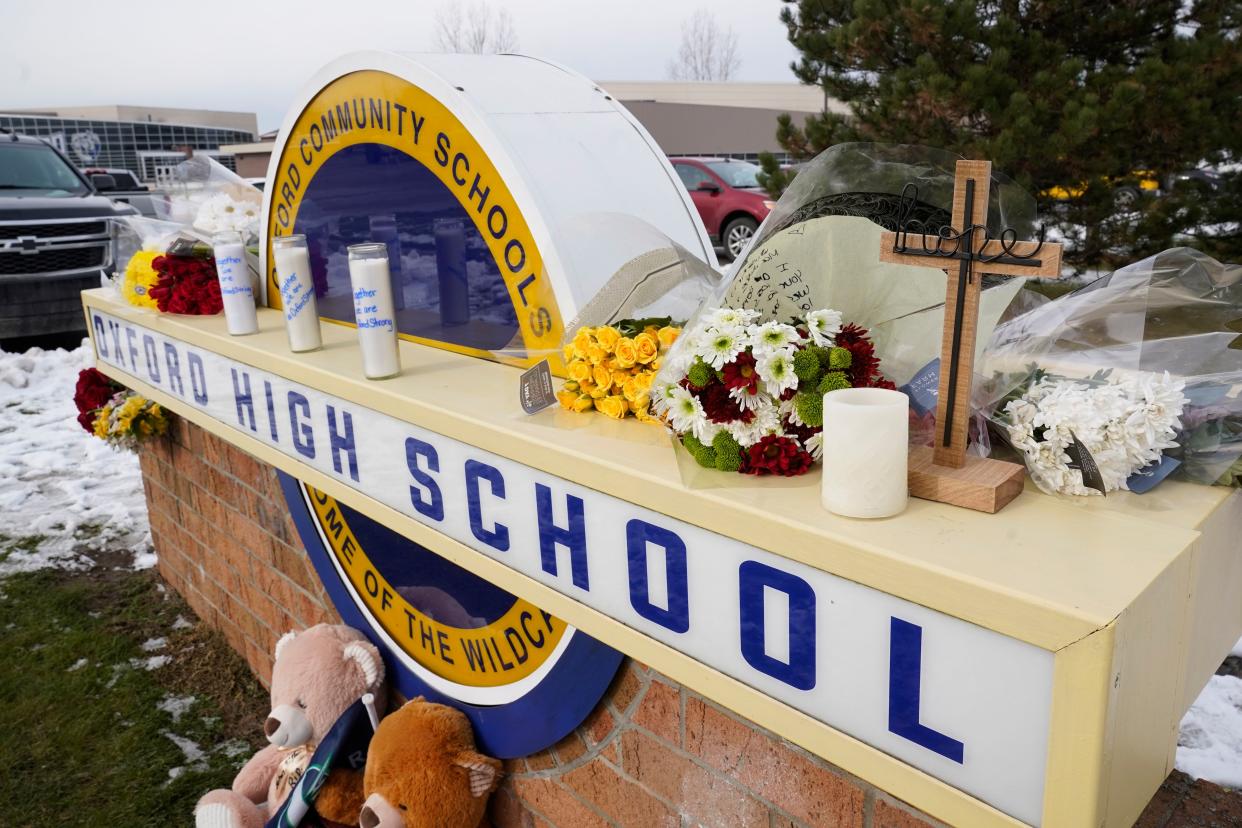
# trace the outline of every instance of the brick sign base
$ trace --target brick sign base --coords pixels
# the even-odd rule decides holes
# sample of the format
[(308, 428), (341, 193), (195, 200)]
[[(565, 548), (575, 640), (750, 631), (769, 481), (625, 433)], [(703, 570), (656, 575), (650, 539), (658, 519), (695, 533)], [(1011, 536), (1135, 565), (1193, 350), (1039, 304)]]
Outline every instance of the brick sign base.
[[(496, 828), (589, 828), (611, 826), (719, 826), (873, 828), (915, 828), (939, 824), (866, 783), (738, 717), (630, 658), (605, 696), (583, 725), (549, 750), (506, 763), (506, 781), (493, 798), (491, 818)], [(152, 535), (162, 577), (185, 598), (205, 623), (221, 632), (265, 684), (270, 683), (274, 644), (285, 631), (339, 620), (308, 559), (289, 517), (274, 468), (180, 418), (168, 438), (146, 442), (140, 455)], [(1216, 787), (1177, 775), (1161, 790), (1138, 824), (1148, 828), (1201, 824), (1185, 817), (1191, 812), (1234, 813), (1238, 799)]]

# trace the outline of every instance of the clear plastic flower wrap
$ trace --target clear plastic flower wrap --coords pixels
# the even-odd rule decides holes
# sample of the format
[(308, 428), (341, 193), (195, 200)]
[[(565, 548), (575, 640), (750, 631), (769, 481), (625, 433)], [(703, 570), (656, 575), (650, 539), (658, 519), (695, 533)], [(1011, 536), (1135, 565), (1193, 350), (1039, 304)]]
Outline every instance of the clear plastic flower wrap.
[[(831, 308), (870, 333), (887, 376), (901, 386), (939, 352), (947, 276), (940, 268), (897, 265), (879, 262), (881, 231), (896, 229), (904, 187), (913, 183), (918, 189), (910, 230), (933, 233), (949, 225), (957, 154), (921, 146), (851, 143), (831, 147), (803, 166), (760, 228), (747, 252), (732, 265), (724, 282), (703, 307), (749, 308), (759, 312), (759, 322), (794, 323), (813, 310)], [(992, 174), (988, 230), (995, 236), (1012, 227), (1022, 239), (1035, 234), (1035, 200), (1004, 175)], [(1021, 279), (986, 280), (980, 306), (978, 349), (1021, 287)]]
[(208, 238), (215, 234), (228, 231), (240, 233), (248, 242), (258, 239), (262, 192), (207, 155), (196, 154), (176, 165), (168, 190), (169, 198), (159, 218), (190, 228)]
[(1190, 248), (1174, 248), (1126, 267), (1006, 321), (994, 330), (979, 366), (973, 405), (991, 421), (994, 433), (1023, 457), (1037, 484), (1045, 491), (1078, 494), (1127, 489), (1143, 491), (1170, 475), (1202, 483), (1237, 485), (1242, 469), (1242, 266), (1225, 264)]
[(126, 216), (113, 221), (113, 230), (116, 240), (115, 272), (110, 281), (122, 300), (139, 307), (156, 308), (156, 302), (148, 291), (158, 283), (158, 274), (153, 264), (155, 259), (165, 254), (171, 245), (184, 234), (184, 228), (177, 223), (138, 216)]
[[(574, 314), (563, 323), (564, 336), (557, 342), (533, 343), (521, 327), (504, 347), (488, 349), (502, 361), (528, 365), (545, 358), (553, 363), (555, 373), (564, 375), (573, 356), (572, 345), (582, 329), (615, 326), (623, 337), (635, 335), (650, 327), (680, 326), (720, 284), (722, 274), (646, 222), (628, 214), (594, 213), (580, 216), (565, 224), (565, 231), (575, 239), (574, 248), (591, 252), (589, 256), (579, 257), (571, 286), (573, 306), (562, 300), (561, 312), (568, 310)], [(440, 274), (440, 302), (442, 309), (449, 295), (454, 268), (442, 267)]]

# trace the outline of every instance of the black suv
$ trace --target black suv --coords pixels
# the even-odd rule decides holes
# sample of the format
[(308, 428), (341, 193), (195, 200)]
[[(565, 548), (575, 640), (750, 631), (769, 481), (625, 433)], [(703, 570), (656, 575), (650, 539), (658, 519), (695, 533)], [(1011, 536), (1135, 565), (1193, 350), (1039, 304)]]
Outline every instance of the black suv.
[(138, 213), (131, 206), (115, 203), (96, 192), (114, 186), (110, 176), (85, 177), (59, 151), (41, 140), (0, 130), (0, 339), (70, 332), (86, 329), (79, 292), (100, 285), (100, 274), (112, 269), (115, 236), (112, 219)]

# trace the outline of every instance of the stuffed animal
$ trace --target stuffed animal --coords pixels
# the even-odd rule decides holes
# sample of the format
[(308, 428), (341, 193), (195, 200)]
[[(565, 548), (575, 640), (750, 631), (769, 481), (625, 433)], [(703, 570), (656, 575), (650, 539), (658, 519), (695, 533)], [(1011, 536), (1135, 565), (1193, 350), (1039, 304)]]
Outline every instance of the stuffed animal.
[[(501, 762), (476, 752), (470, 721), (459, 710), (417, 697), (383, 719), (371, 740), (363, 780), (361, 810), (355, 810), (360, 828), (477, 828), (483, 820), (489, 796), (501, 779)], [(337, 816), (321, 808), (320, 812), (331, 820)]]
[[(347, 626), (320, 624), (299, 633), (287, 633), (276, 644), (271, 689), (272, 709), (263, 726), (269, 744), (251, 758), (236, 776), (231, 790), (214, 790), (201, 798), (195, 810), (196, 828), (260, 828), (301, 778), (320, 739), (352, 703), (368, 692), (374, 694), (377, 706), (385, 702), (384, 664), (377, 649), (359, 632)], [(336, 787), (338, 772), (333, 772), (320, 795)], [(357, 786), (349, 774), (343, 771), (339, 785)], [(347, 821), (355, 824), (357, 810)]]

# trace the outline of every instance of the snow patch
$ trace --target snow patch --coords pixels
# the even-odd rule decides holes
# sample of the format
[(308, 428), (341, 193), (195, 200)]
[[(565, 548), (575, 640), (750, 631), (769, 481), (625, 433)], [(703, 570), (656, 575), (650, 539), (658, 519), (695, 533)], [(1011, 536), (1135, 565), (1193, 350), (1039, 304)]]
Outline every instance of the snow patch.
[(1176, 768), (1195, 778), (1202, 778), (1226, 787), (1242, 788), (1242, 678), (1214, 675), (1181, 721), (1175, 764)]
[(171, 627), (171, 629), (176, 630), (191, 628), (195, 626), (181, 615), (178, 615)]
[(86, 658), (80, 658), (65, 671), (69, 672), (73, 672), (81, 669), (87, 666), (90, 661)]
[(141, 647), (144, 652), (154, 652), (163, 649), (167, 644), (167, 639), (163, 637), (157, 637), (148, 639), (142, 643)]
[(171, 661), (171, 657), (167, 655), (159, 655), (143, 659), (139, 658), (130, 660), (129, 665), (136, 669), (143, 669), (147, 671), (153, 671), (162, 668)]
[(82, 551), (128, 549), (135, 554), (135, 566), (148, 567), (154, 563), (138, 459), (132, 452), (116, 450), (85, 432), (76, 421), (77, 411), (72, 399), (79, 370), (93, 364), (92, 349), (85, 343), (72, 351), (32, 348), (24, 353), (0, 352), (0, 478), (7, 484), (0, 488), (0, 534), (9, 537), (8, 556), (0, 564), (0, 575), (50, 568), (83, 571), (92, 565)]
[(157, 709), (167, 713), (171, 716), (174, 724), (177, 724), (182, 716), (191, 708), (196, 698), (190, 694), (186, 696), (167, 696), (161, 702), (157, 704)]

